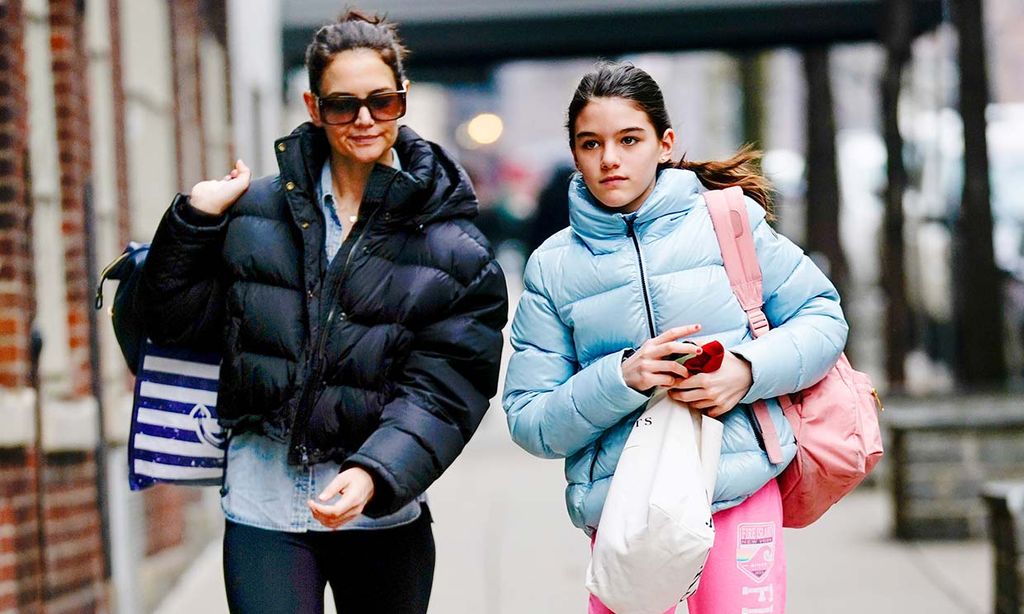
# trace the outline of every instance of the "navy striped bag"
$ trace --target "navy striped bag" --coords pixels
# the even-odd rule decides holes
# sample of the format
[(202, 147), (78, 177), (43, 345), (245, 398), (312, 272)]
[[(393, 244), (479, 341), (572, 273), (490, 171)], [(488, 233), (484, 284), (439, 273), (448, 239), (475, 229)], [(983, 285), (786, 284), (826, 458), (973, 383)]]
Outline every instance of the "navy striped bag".
[(146, 338), (143, 314), (138, 301), (138, 288), (149, 245), (130, 243), (120, 257), (107, 266), (101, 274), (96, 297), (96, 309), (102, 308), (102, 282), (111, 278), (119, 281), (111, 310), (113, 327), (126, 362), (136, 377), (135, 390), (128, 446), (129, 483), (131, 490), (140, 490), (159, 482), (199, 486), (220, 485), (223, 480), (227, 434), (217, 423), (217, 398), (220, 357), (213, 353), (154, 345)]
[(130, 488), (138, 491), (160, 481), (191, 485), (220, 485), (223, 479), (225, 460), (226, 434), (217, 421), (216, 409), (220, 356), (213, 354), (157, 346), (147, 340), (142, 353), (137, 376), (128, 452)]

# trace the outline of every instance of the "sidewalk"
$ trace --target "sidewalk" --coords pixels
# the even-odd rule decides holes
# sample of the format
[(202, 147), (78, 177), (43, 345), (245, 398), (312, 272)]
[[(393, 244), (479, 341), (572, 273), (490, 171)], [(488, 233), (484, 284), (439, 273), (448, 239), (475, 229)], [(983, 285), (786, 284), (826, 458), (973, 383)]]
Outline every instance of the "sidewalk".
[[(493, 407), (464, 454), (429, 492), (438, 554), (431, 614), (559, 614), (585, 611), (586, 593), (583, 584), (589, 549), (584, 535), (572, 527), (564, 510), (562, 462), (535, 459), (510, 443), (501, 410)], [(979, 614), (990, 611), (992, 583), (990, 546), (984, 541), (903, 543), (888, 539), (891, 517), (889, 497), (884, 491), (866, 490), (852, 494), (809, 529), (787, 530), (789, 614), (917, 614)], [(226, 614), (218, 541), (212, 545), (158, 610), (159, 614)]]

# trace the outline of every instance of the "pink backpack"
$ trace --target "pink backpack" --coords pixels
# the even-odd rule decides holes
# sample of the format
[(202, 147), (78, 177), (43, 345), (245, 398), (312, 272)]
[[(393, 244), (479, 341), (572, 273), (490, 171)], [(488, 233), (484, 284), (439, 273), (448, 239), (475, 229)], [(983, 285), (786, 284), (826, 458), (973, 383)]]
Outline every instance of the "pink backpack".
[[(867, 375), (854, 370), (844, 354), (821, 382), (794, 394), (781, 396), (778, 400), (793, 429), (797, 445), (796, 457), (778, 478), (783, 504), (784, 526), (798, 528), (811, 524), (860, 483), (879, 461), (883, 453), (878, 417), (881, 403)], [(726, 270), (734, 293), (748, 316), (753, 335), (758, 338), (769, 330), (769, 324), (762, 310), (762, 278), (742, 191), (738, 186), (706, 193), (704, 195), (721, 249)], [(754, 403), (754, 413), (759, 423), (769, 460), (775, 464), (783, 461), (779, 439), (765, 401)]]

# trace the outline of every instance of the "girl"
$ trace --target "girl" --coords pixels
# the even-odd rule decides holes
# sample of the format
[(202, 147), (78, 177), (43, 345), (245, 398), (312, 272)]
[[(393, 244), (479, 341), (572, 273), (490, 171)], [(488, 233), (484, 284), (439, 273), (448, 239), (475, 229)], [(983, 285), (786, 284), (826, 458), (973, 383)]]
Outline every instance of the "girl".
[[(628, 64), (605, 64), (582, 79), (569, 106), (567, 126), (577, 173), (569, 187), (570, 226), (550, 238), (530, 257), (525, 274), (525, 288), (513, 322), (511, 357), (503, 400), (512, 439), (535, 456), (566, 458), (566, 501), (573, 524), (594, 536), (612, 476), (633, 422), (656, 387), (668, 388), (671, 397), (724, 422), (722, 453), (713, 503), (716, 539), (696, 594), (688, 600), (690, 614), (785, 611), (785, 566), (780, 495), (774, 479), (795, 455), (793, 433), (776, 402), (771, 402), (773, 420), (782, 439), (785, 462), (773, 466), (762, 447), (749, 404), (800, 390), (822, 379), (844, 348), (847, 330), (835, 288), (801, 251), (767, 224), (770, 210), (766, 180), (750, 171), (756, 155), (745, 150), (726, 162), (671, 162), (675, 139), (660, 89), (647, 72)], [(774, 330), (753, 340), (746, 315), (732, 293), (702, 191), (739, 184), (746, 193), (751, 226), (763, 274), (764, 310)], [(666, 357), (692, 348), (682, 340), (702, 343), (716, 338), (727, 350), (719, 371), (690, 376), (685, 368)], [(608, 612), (593, 596), (590, 612)]]
[(325, 583), (331, 583), (338, 612), (423, 613), (427, 608), (434, 568), (434, 545), (424, 491), (455, 459), (477, 427), (496, 389), (507, 303), (504, 278), (485, 239), (469, 220), (478, 210), (473, 190), (462, 169), (439, 147), (396, 123), (406, 110), (407, 82), (401, 62), (405, 52), (391, 23), (350, 10), (339, 22), (321, 27), (306, 52), (311, 90), (303, 95), (311, 119), (275, 144), (280, 174), (250, 182), (249, 171), (240, 161), (224, 180), (201, 182), (171, 205), (154, 238), (143, 278), (150, 334), (159, 342), (215, 346), (223, 351), (218, 407), (224, 425), (232, 428), (222, 503), (226, 519), (223, 568), (231, 612), (322, 613)]

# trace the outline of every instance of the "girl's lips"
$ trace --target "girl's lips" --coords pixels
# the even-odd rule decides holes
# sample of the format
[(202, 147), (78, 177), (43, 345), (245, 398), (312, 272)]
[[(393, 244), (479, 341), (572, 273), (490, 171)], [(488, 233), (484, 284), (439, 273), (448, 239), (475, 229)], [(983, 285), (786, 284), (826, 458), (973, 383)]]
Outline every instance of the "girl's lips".
[(626, 177), (618, 176), (612, 176), (601, 180), (600, 183), (605, 185), (612, 184), (626, 180)]

